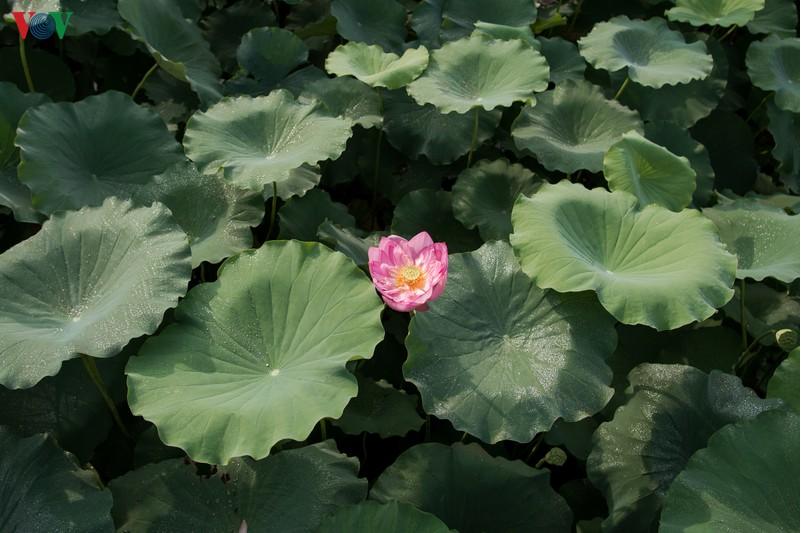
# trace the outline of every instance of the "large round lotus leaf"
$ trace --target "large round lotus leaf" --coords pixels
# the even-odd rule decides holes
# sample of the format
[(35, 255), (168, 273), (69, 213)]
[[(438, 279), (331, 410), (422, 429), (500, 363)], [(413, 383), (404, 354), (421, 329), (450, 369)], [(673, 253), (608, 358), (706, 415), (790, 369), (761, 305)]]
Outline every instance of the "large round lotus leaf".
[(530, 195), (537, 191), (541, 183), (537, 175), (519, 164), (511, 164), (505, 159), (499, 159), (495, 161), (481, 160), (474, 167), (461, 171), (452, 190), (452, 206), (455, 217), (471, 230), (477, 226), (483, 240), (506, 240), (512, 231), (511, 213), (514, 203), (521, 194)]
[(798, 414), (800, 410), (800, 348), (796, 347), (788, 354), (788, 358), (781, 363), (774, 373), (768, 383), (767, 398), (780, 398), (793, 408)]
[(220, 66), (198, 26), (185, 18), (178, 3), (173, 0), (154, 0), (147, 2), (136, 0), (118, 0), (118, 11), (131, 27), (129, 31), (139, 40), (145, 43), (152, 56), (162, 68), (178, 79), (187, 81), (205, 105), (210, 105), (218, 101), (222, 95), (222, 87), (219, 81)]
[(512, 215), (514, 230), (511, 241), (523, 269), (539, 286), (563, 292), (595, 290), (602, 305), (623, 323), (648, 325), (660, 330), (674, 329), (691, 322), (706, 319), (731, 298), (736, 261), (719, 240), (714, 225), (694, 209), (674, 213), (657, 205), (640, 209), (636, 198), (630, 194), (599, 189), (588, 190), (579, 185), (564, 181), (554, 185), (545, 185), (531, 198), (522, 197), (515, 204)]
[(421, 511), (411, 504), (394, 500), (382, 504), (378, 502), (368, 500), (356, 505), (343, 507), (332, 516), (325, 518), (316, 530), (317, 533), (355, 533), (365, 531), (374, 531), (434, 533), (450, 533), (448, 527), (434, 515)]
[[(475, 122), (475, 112), (459, 113), (441, 113), (433, 104), (419, 105), (402, 90), (383, 94), (385, 117), (383, 128), (387, 139), (393, 147), (413, 159), (423, 155), (433, 164), (450, 164), (469, 152), (471, 138)], [(502, 113), (500, 109), (489, 111), (478, 110), (478, 128), (475, 143), (476, 149), (492, 136), (501, 118)]]
[(704, 79), (698, 79), (684, 84), (666, 85), (657, 89), (630, 82), (620, 100), (639, 112), (645, 121), (672, 122), (680, 126), (682, 130), (688, 129), (701, 119), (709, 115), (716, 107), (725, 94), (729, 72), (729, 63), (721, 44), (715, 39), (706, 39), (706, 46), (713, 59), (713, 66), (710, 75)]
[(374, 347), (384, 336), (380, 316), (383, 307), (370, 280), (346, 256), (319, 244), (294, 241), (273, 241), (229, 259), (221, 266), (218, 281), (194, 287), (176, 310), (174, 323), (145, 343), (138, 356), (129, 360), (127, 370), (131, 411), (155, 423), (164, 442), (184, 449), (194, 460), (224, 465), (231, 457), (250, 455), (258, 459), (268, 455), (272, 446), (284, 439), (303, 440), (322, 417), (338, 418), (349, 400), (358, 393), (356, 381), (344, 366), (348, 360), (371, 357)]
[(691, 203), (696, 186), (696, 173), (691, 167), (687, 158), (675, 155), (665, 148), (649, 140), (632, 130), (606, 152), (603, 165), (604, 175), (610, 189), (628, 192), (636, 196), (641, 207), (654, 204), (663, 206), (672, 211), (680, 211)]
[(533, 24), (537, 18), (537, 8), (533, 0), (424, 0), (414, 8), (412, 26), (420, 41), (430, 48), (438, 48), (444, 42), (457, 40), (471, 34), (479, 22), (519, 28)]
[(413, 317), (406, 343), (409, 356), (403, 367), (404, 377), (418, 387), (425, 412), (451, 421), (454, 427), (489, 443), (505, 440), (528, 442), (539, 432), (548, 430), (558, 417), (573, 422), (594, 414), (605, 406), (612, 395), (610, 370), (604, 361), (616, 346), (614, 322), (591, 294), (561, 294), (540, 289), (521, 270), (508, 244), (497, 241), (488, 243), (475, 252), (451, 255), (446, 289), (440, 298), (431, 303), (429, 310)]
[(379, 45), (385, 50), (400, 52), (403, 47), (407, 33), (406, 25), (408, 16), (406, 8), (396, 0), (334, 0), (330, 5), (331, 14), (335, 17), (337, 30), (341, 37), (347, 40)]
[(656, 17), (646, 20), (631, 20), (623, 15), (595, 25), (589, 34), (580, 39), (579, 44), (581, 55), (595, 67), (613, 72), (628, 67), (627, 76), (632, 80), (642, 85), (657, 88), (666, 85), (685, 83), (692, 80), (707, 78), (712, 68), (712, 56), (707, 54), (705, 44), (700, 41), (687, 44), (682, 34), (668, 29), (666, 20)]
[(464, 113), (475, 107), (483, 107), (486, 111), (501, 106), (509, 106), (516, 101), (534, 103), (534, 93), (545, 91), (549, 80), (549, 67), (542, 55), (520, 40), (505, 41), (490, 39), (483, 36), (475, 36), (451, 42), (431, 52), (429, 63), (423, 74), (407, 87), (408, 92), (420, 105), (433, 104), (443, 113), (455, 112)]
[(45, 222), (40, 232), (0, 255), (0, 361), (0, 383), (10, 388), (29, 388), (46, 376), (56, 375), (63, 361), (83, 354), (104, 358), (115, 356), (131, 338), (154, 332), (161, 322), (165, 311), (176, 305), (179, 298), (185, 294), (191, 271), (189, 249), (185, 233), (175, 224), (168, 209), (159, 203), (150, 208), (133, 206), (131, 202), (109, 197), (101, 207), (83, 209), (77, 212), (58, 212)]
[(746, 29), (755, 34), (772, 34), (784, 38), (796, 37), (799, 22), (797, 8), (797, 4), (792, 0), (765, 0), (765, 8), (756, 12), (753, 20), (746, 24)]
[(378, 434), (383, 438), (394, 436), (405, 436), (408, 432), (418, 430), (424, 423), (423, 419), (417, 412), (417, 395), (408, 394), (395, 388), (385, 381), (377, 381), (361, 375), (357, 375), (359, 394), (349, 402), (342, 415), (334, 424), (346, 434), (359, 435), (365, 432)]
[(155, 174), (160, 174), (168, 167), (184, 159), (179, 145), (157, 114), (134, 103), (128, 95), (114, 91), (108, 91), (96, 96), (91, 96), (77, 103), (48, 103), (29, 110), (20, 121), (16, 143), (20, 148), (21, 163), (18, 168), (19, 179), (32, 190), (34, 207), (49, 215), (59, 209), (75, 210), (88, 205), (100, 205), (107, 196), (130, 197)]
[(240, 66), (248, 72), (255, 78), (269, 84), (274, 84), (280, 81), (292, 70), (308, 60), (308, 47), (304, 41), (291, 32), (283, 29), (265, 27), (251, 30), (243, 36), (237, 51), (237, 58)]
[(685, 468), (672, 483), (664, 501), (659, 531), (666, 533), (689, 531), (744, 531), (748, 532), (799, 531), (800, 521), (800, 456), (799, 415), (777, 410), (762, 413), (753, 420), (731, 424), (717, 431), (709, 440), (707, 447), (696, 452), (689, 460)]
[(16, 220), (23, 222), (41, 223), (45, 218), (43, 214), (35, 210), (32, 206), (31, 190), (21, 183), (17, 177), (17, 166), (19, 162), (19, 150), (14, 144), (18, 122), (24, 113), (30, 108), (51, 101), (47, 96), (39, 93), (23, 93), (14, 84), (6, 82), (0, 82), (0, 144), (0, 204), (12, 209)]
[(729, 204), (721, 205), (703, 210), (703, 214), (717, 225), (721, 239), (732, 253), (738, 256), (737, 279), (751, 278), (758, 282), (769, 276), (789, 284), (800, 275), (799, 238), (800, 224), (799, 215), (789, 215), (781, 209), (762, 204), (753, 199), (742, 199)]
[(755, 418), (761, 412), (780, 406), (781, 402), (761, 400), (736, 377), (715, 370), (708, 375), (690, 366), (641, 364), (629, 374), (630, 386), (627, 392), (628, 401), (617, 410), (612, 421), (604, 423), (594, 432), (594, 448), (587, 462), (588, 476), (606, 498), (610, 514), (603, 524), (604, 531), (647, 531), (657, 523), (657, 516), (669, 486), (695, 451), (705, 447), (712, 434), (727, 424)]
[(214, 173), (222, 167), (225, 178), (239, 186), (262, 191), (266, 183), (285, 181), (289, 176), (291, 171), (305, 163), (314, 164), (323, 159), (336, 159), (343, 152), (347, 140), (351, 135), (351, 120), (332, 117), (319, 103), (314, 102), (307, 105), (297, 102), (287, 90), (277, 90), (264, 97), (252, 97), (226, 98), (205, 112), (197, 112), (189, 120), (184, 140), (185, 153), (203, 172)]
[(370, 499), (382, 502), (394, 500), (411, 503), (421, 510), (435, 515), (451, 528), (465, 532), (503, 531), (520, 532), (569, 532), (573, 516), (565, 501), (550, 487), (548, 471), (538, 471), (521, 462), (491, 457), (477, 444), (466, 445), (457, 443), (450, 447), (435, 443), (414, 445), (400, 455), (394, 463), (384, 471), (372, 488)]
[(330, 53), (326, 60), (325, 68), (329, 73), (339, 76), (353, 76), (367, 84), (373, 87), (384, 87), (391, 90), (403, 87), (418, 77), (427, 66), (429, 58), (428, 50), (423, 46), (413, 49), (406, 50), (401, 57), (397, 54), (387, 53), (378, 45), (369, 45), (357, 42), (350, 42), (344, 45), (340, 45)]
[(113, 480), (109, 485), (114, 497), (112, 514), (117, 530), (135, 533), (151, 531), (237, 531), (244, 520), (249, 531), (313, 531), (322, 518), (345, 506), (355, 505), (365, 500), (368, 488), (366, 480), (357, 477), (359, 462), (338, 452), (332, 440), (300, 448), (284, 451), (261, 461), (255, 461), (248, 458), (237, 458), (218, 468), (215, 476), (201, 479), (195, 472), (195, 466), (176, 459), (148, 465)]
[(451, 193), (447, 191), (438, 191), (426, 189), (418, 189), (406, 194), (396, 206), (391, 225), (391, 233), (405, 237), (410, 238), (423, 231), (427, 231), (432, 237), (435, 242), (446, 242), (450, 253), (474, 250), (480, 246), (481, 240), (477, 232), (467, 228), (454, 217), (451, 204)]
[(250, 227), (260, 225), (265, 213), (262, 194), (237, 188), (217, 175), (199, 173), (190, 162), (186, 162), (172, 167), (143, 187), (135, 198), (146, 206), (156, 201), (166, 205), (172, 212), (173, 218), (187, 234), (191, 249), (192, 267), (196, 268), (204, 261), (214, 264), (229, 256), (252, 247), (253, 239)]
[(47, 434), (20, 438), (5, 427), (0, 426), (0, 523), (5, 531), (53, 531), (68, 532), (111, 531), (113, 526), (110, 511), (113, 502), (110, 492), (100, 490), (92, 473), (81, 468), (74, 456), (59, 449)]
[(675, 7), (666, 11), (667, 18), (672, 21), (686, 22), (694, 26), (708, 25), (726, 27), (734, 25), (743, 26), (753, 19), (756, 12), (764, 8), (766, 0), (675, 0)]
[(774, 101), (779, 108), (797, 113), (800, 111), (800, 103), (799, 38), (782, 39), (776, 36), (770, 36), (762, 41), (752, 42), (748, 49), (746, 57), (746, 64), (748, 75), (755, 86), (767, 91), (775, 91)]
[(697, 206), (706, 206), (712, 199), (713, 186), (715, 176), (707, 150), (703, 145), (693, 139), (688, 132), (673, 123), (663, 122), (650, 122), (645, 124), (645, 138), (665, 148), (677, 156), (687, 157), (690, 166), (696, 174), (696, 187), (691, 199), (693, 204)]
[(643, 133), (643, 125), (637, 113), (614, 101), (607, 100), (598, 88), (585, 81), (565, 80), (552, 91), (537, 96), (537, 104), (533, 107), (525, 106), (512, 125), (512, 134), (518, 148), (530, 150), (545, 168), (569, 173), (582, 169), (594, 172), (601, 171), (605, 152), (628, 131)]

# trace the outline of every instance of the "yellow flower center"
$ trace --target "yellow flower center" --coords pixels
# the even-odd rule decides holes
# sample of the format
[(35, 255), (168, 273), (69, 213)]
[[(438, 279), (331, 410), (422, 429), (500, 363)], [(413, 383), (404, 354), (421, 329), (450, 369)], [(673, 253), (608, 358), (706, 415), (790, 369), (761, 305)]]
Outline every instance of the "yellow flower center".
[(402, 267), (398, 272), (396, 278), (396, 283), (397, 287), (407, 286), (410, 291), (417, 287), (423, 285), (424, 274), (420, 268), (413, 265)]

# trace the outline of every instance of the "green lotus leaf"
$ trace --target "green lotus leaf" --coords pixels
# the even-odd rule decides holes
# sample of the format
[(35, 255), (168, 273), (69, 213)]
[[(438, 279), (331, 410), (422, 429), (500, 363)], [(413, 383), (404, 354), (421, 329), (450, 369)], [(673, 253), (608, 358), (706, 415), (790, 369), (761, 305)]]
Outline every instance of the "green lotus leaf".
[(187, 233), (191, 251), (192, 268), (197, 268), (204, 260), (214, 265), (227, 257), (252, 247), (253, 243), (252, 226), (258, 226), (264, 217), (264, 201), (261, 194), (240, 189), (225, 181), (218, 175), (199, 173), (190, 162), (186, 162), (172, 167), (143, 187), (135, 198), (146, 206), (156, 201), (164, 204), (171, 210), (174, 220)]
[(328, 219), (342, 225), (351, 227), (355, 225), (355, 218), (350, 215), (346, 206), (340, 203), (332, 201), (328, 193), (320, 189), (312, 189), (302, 197), (291, 198), (279, 211), (279, 238), (284, 239), (293, 238), (305, 241), (316, 241), (319, 226)]
[(334, 424), (347, 434), (358, 435), (365, 432), (378, 434), (383, 438), (394, 436), (405, 436), (408, 432), (419, 430), (425, 422), (416, 410), (418, 399), (416, 395), (409, 394), (395, 388), (385, 381), (377, 381), (364, 376), (357, 376), (359, 395), (352, 399), (346, 407), (342, 415)]
[(199, 27), (186, 19), (177, 2), (170, 0), (155, 0), (145, 3), (138, 0), (118, 0), (118, 11), (130, 26), (130, 30), (134, 37), (145, 43), (153, 57), (162, 68), (177, 78), (188, 82), (205, 106), (210, 106), (222, 98), (222, 89), (219, 79), (221, 69), (219, 63), (213, 54)]
[(460, 531), (569, 532), (573, 515), (565, 502), (550, 486), (548, 471), (538, 471), (520, 462), (491, 457), (477, 444), (466, 445), (457, 443), (450, 447), (435, 443), (415, 445), (402, 453), (393, 464), (384, 471), (372, 488), (370, 499), (381, 502), (397, 501), (410, 503), (425, 512), (432, 513), (449, 527)]
[(705, 446), (714, 432), (727, 424), (755, 418), (759, 413), (781, 406), (781, 402), (758, 399), (753, 391), (744, 387), (737, 377), (717, 371), (706, 374), (690, 366), (641, 364), (630, 373), (626, 404), (617, 410), (612, 421), (601, 424), (594, 434), (594, 448), (587, 462), (588, 477), (606, 498), (611, 513), (602, 525), (604, 531), (646, 531), (655, 526), (666, 492), (675, 477), (683, 470), (692, 454)]
[(666, 11), (667, 18), (672, 21), (685, 22), (694, 26), (708, 25), (726, 27), (734, 25), (744, 26), (754, 18), (756, 12), (763, 9), (765, 5), (765, 0), (675, 0), (675, 7)]
[(475, 29), (470, 36), (484, 36), (505, 41), (514, 40), (521, 40), (539, 52), (541, 49), (539, 41), (535, 37), (530, 26), (515, 27), (490, 23), (479, 20), (474, 23)]
[(407, 34), (406, 24), (408, 16), (406, 8), (400, 3), (395, 0), (334, 0), (330, 5), (330, 11), (337, 21), (337, 32), (346, 40), (381, 46), (386, 51), (401, 51), (404, 45)]
[(259, 0), (242, 0), (222, 9), (217, 9), (201, 20), (201, 25), (204, 29), (204, 35), (212, 50), (226, 72), (232, 72), (238, 68), (236, 53), (244, 35), (254, 28), (276, 26), (276, 17), (271, 8)]
[(630, 194), (599, 189), (588, 190), (581, 186), (564, 181), (554, 185), (545, 185), (531, 198), (521, 197), (514, 206), (511, 219), (515, 230), (510, 239), (523, 269), (539, 286), (563, 292), (595, 290), (603, 306), (624, 324), (645, 324), (660, 330), (673, 329), (694, 321), (705, 320), (731, 298), (736, 261), (719, 240), (714, 225), (695, 210), (684, 210), (676, 214), (657, 205), (639, 209), (638, 200)]
[(117, 530), (135, 533), (150, 531), (237, 531), (244, 521), (249, 531), (313, 531), (324, 516), (329, 516), (342, 507), (357, 504), (365, 499), (368, 488), (366, 480), (358, 477), (359, 461), (339, 453), (334, 442), (330, 440), (296, 449), (286, 450), (260, 461), (240, 457), (218, 468), (214, 477), (200, 478), (195, 471), (195, 466), (176, 459), (148, 465), (114, 479), (109, 485), (114, 497), (112, 514)]
[(243, 35), (241, 43), (237, 51), (237, 59), (240, 66), (255, 78), (271, 85), (280, 81), (295, 68), (307, 61), (309, 51), (305, 42), (291, 32), (283, 29), (263, 27), (254, 29)]
[[(786, 178), (794, 175), (798, 185), (799, 166), (801, 150), (800, 139), (800, 114), (787, 111), (781, 109), (771, 101), (766, 103), (768, 118), (768, 130), (774, 138), (774, 146), (771, 152), (774, 158), (780, 163), (778, 169), (780, 173), (780, 179), (787, 185), (798, 192), (798, 187), (791, 187), (789, 182)], [(790, 197), (796, 199), (799, 197)]]
[(461, 172), (452, 189), (452, 206), (455, 217), (469, 229), (477, 228), (483, 240), (507, 240), (512, 230), (511, 213), (514, 203), (521, 194), (530, 195), (537, 191), (541, 183), (537, 175), (519, 164), (510, 164), (505, 158), (494, 161), (482, 160), (472, 167)]
[(131, 197), (154, 175), (164, 172), (166, 168), (184, 159), (180, 146), (161, 119), (152, 111), (137, 105), (125, 94), (113, 91), (108, 91), (75, 103), (48, 103), (29, 110), (20, 121), (16, 142), (20, 149), (19, 179), (32, 190), (34, 208), (48, 215), (59, 209), (77, 210), (85, 206), (98, 206), (109, 196)]
[(333, 117), (317, 103), (303, 104), (296, 101), (287, 90), (277, 90), (264, 97), (253, 98), (249, 97), (226, 98), (205, 112), (196, 112), (189, 121), (183, 143), (188, 157), (205, 173), (215, 173), (222, 167), (226, 179), (241, 187), (262, 191), (267, 183), (282, 182), (290, 177), (290, 172), (305, 163), (314, 164), (321, 160), (337, 158), (343, 151), (347, 140), (351, 135), (351, 120)]
[(769, 411), (761, 414), (753, 420), (735, 423), (718, 430), (709, 440), (706, 448), (696, 451), (683, 470), (672, 483), (664, 501), (659, 532), (670, 533), (695, 530), (734, 531), (799, 531), (800, 519), (799, 416), (785, 411)]
[(395, 207), (391, 228), (392, 234), (410, 238), (423, 231), (427, 231), (432, 237), (435, 242), (446, 242), (450, 253), (474, 250), (480, 246), (481, 240), (477, 232), (467, 228), (453, 216), (450, 192), (425, 189), (418, 189), (405, 195)]
[(744, 307), (745, 321), (748, 332), (756, 338), (760, 338), (759, 343), (771, 346), (775, 340), (773, 336), (766, 333), (784, 329), (792, 329), (800, 332), (800, 314), (799, 295), (775, 290), (763, 283), (746, 283), (744, 306), (741, 306), (739, 287), (735, 287), (735, 295), (723, 309), (726, 315), (739, 323), (741, 322), (740, 309)]
[(392, 90), (406, 86), (419, 76), (428, 64), (429, 56), (427, 49), (423, 46), (413, 49), (406, 50), (401, 57), (397, 54), (387, 53), (378, 45), (369, 45), (358, 42), (350, 42), (344, 45), (340, 45), (330, 53), (326, 60), (325, 68), (328, 72), (337, 76), (352, 76), (373, 87), (383, 87)]
[[(414, 160), (424, 154), (432, 164), (450, 164), (469, 152), (471, 136), (475, 126), (475, 112), (459, 113), (443, 113), (432, 104), (419, 105), (403, 91), (383, 94), (385, 117), (383, 129), (390, 144), (398, 150)], [(493, 135), (502, 115), (500, 108), (489, 111), (478, 111), (478, 127), (475, 143), (475, 148), (479, 147)]]
[(764, 8), (756, 12), (753, 20), (746, 24), (746, 29), (755, 34), (772, 34), (782, 38), (796, 37), (796, 33), (798, 28), (798, 21), (797, 4), (792, 0), (765, 0), (765, 4)]
[(776, 36), (769, 36), (762, 41), (751, 42), (746, 57), (746, 64), (748, 75), (755, 86), (767, 91), (775, 91), (774, 101), (779, 108), (797, 113), (800, 111), (799, 56), (799, 38), (788, 38), (782, 39)]
[(338, 418), (349, 401), (357, 392), (357, 384), (344, 365), (351, 359), (370, 358), (374, 347), (384, 336), (379, 317), (383, 307), (370, 280), (346, 257), (319, 244), (294, 241), (275, 241), (233, 257), (220, 266), (218, 281), (193, 287), (175, 311), (175, 322), (145, 343), (138, 356), (130, 359), (127, 367), (129, 400), (132, 411), (155, 423), (164, 442), (184, 449), (194, 460), (223, 465), (232, 457), (248, 455), (259, 459), (268, 455), (272, 446), (284, 439), (303, 440), (322, 417)]
[(791, 282), (799, 277), (799, 215), (789, 215), (780, 209), (762, 204), (752, 199), (742, 199), (731, 204), (721, 205), (703, 210), (703, 214), (717, 225), (721, 239), (732, 253), (738, 256), (737, 279), (751, 278), (759, 282), (768, 276), (787, 283)]
[(380, 98), (376, 91), (364, 83), (356, 79), (346, 77), (330, 78), (324, 77), (307, 84), (298, 95), (299, 101), (303, 103), (309, 100), (320, 101), (336, 118), (346, 118), (351, 120), (353, 125), (358, 124), (367, 129), (380, 127), (383, 123), (383, 116), (380, 107)]
[(476, 107), (491, 110), (500, 106), (509, 106), (518, 101), (531, 103), (535, 101), (534, 93), (545, 91), (549, 80), (549, 67), (542, 55), (520, 40), (504, 41), (489, 39), (482, 36), (475, 36), (448, 43), (430, 53), (430, 62), (422, 75), (407, 87), (407, 91), (420, 105), (433, 104), (443, 113), (455, 112), (464, 113)]
[(0, 425), (0, 478), (3, 482), (0, 486), (0, 522), (6, 531), (54, 531), (67, 532), (110, 531), (113, 525), (110, 515), (113, 500), (109, 491), (100, 491), (92, 473), (81, 468), (74, 456), (59, 449), (48, 435), (36, 435), (21, 439), (7, 428)]
[(564, 80), (569, 79), (580, 80), (584, 79), (586, 67), (586, 63), (575, 44), (560, 37), (547, 38), (541, 36), (536, 39), (540, 46), (540, 50), (548, 62), (550, 69), (550, 81), (558, 85)]
[(576, 422), (566, 422), (562, 419), (558, 419), (549, 431), (544, 434), (543, 441), (548, 444), (555, 446), (565, 446), (566, 451), (578, 458), (584, 461), (590, 454), (592, 447), (592, 437), (593, 433), (599, 424), (594, 417), (588, 417)]
[[(38, 48), (26, 46), (26, 59), (34, 87), (39, 92), (56, 101), (72, 101), (75, 94), (76, 85), (73, 73), (68, 65), (57, 56)], [(14, 83), (18, 89), (24, 92), (28, 92), (27, 82), (20, 58), (19, 48), (15, 46), (0, 47), (0, 80)]]
[(788, 355), (787, 359), (785, 359), (775, 371), (768, 383), (768, 387), (767, 398), (779, 398), (792, 407), (797, 414), (800, 410), (800, 348), (796, 346)]
[[(279, 198), (286, 201), (294, 196), (302, 196), (317, 186), (320, 180), (320, 168), (305, 164), (290, 171), (287, 178), (276, 186), (275, 191), (275, 195)], [(271, 199), (274, 195), (274, 191), (273, 184), (266, 184), (264, 188), (263, 195), (265, 200)]]
[(368, 263), (368, 251), (369, 247), (378, 245), (381, 237), (380, 231), (370, 235), (365, 235), (365, 232), (352, 227), (342, 227), (327, 219), (318, 228), (318, 239), (332, 247), (336, 250), (346, 255), (358, 265), (364, 265)]
[(450, 531), (445, 524), (434, 515), (421, 511), (411, 504), (394, 500), (389, 501), (383, 504), (368, 500), (357, 505), (347, 506), (340, 509), (333, 515), (324, 519), (316, 530), (317, 533), (353, 533), (361, 531), (407, 531), (425, 533), (449, 533)]
[(13, 84), (6, 82), (0, 82), (0, 137), (0, 205), (4, 205), (12, 209), (16, 220), (23, 222), (41, 223), (45, 219), (44, 215), (33, 208), (30, 189), (21, 183), (17, 177), (17, 166), (19, 162), (19, 150), (14, 144), (18, 122), (27, 109), (51, 101), (47, 96), (39, 93), (23, 93)]
[[(50, 433), (63, 449), (75, 455), (81, 464), (86, 464), (93, 457), (96, 447), (105, 440), (113, 422), (109, 409), (89, 375), (82, 361), (74, 359), (64, 363), (56, 376), (44, 378), (32, 388), (21, 390), (10, 390), (0, 386), (0, 426), (7, 426), (21, 436), (28, 436), (38, 433)], [(115, 357), (111, 359), (96, 361), (101, 378), (114, 398), (124, 398), (123, 366), (126, 361), (125, 357)]]
[(130, 339), (154, 332), (161, 322), (165, 311), (176, 305), (179, 298), (185, 294), (190, 276), (190, 253), (185, 233), (175, 224), (168, 209), (159, 203), (150, 208), (134, 207), (132, 202), (109, 197), (101, 207), (54, 213), (37, 234), (0, 255), (0, 354), (0, 384), (13, 389), (31, 387), (43, 378), (57, 374), (63, 361), (85, 354), (93, 357), (108, 358), (117, 355)]
[(696, 187), (691, 199), (692, 204), (699, 206), (705, 206), (711, 201), (715, 176), (708, 153), (705, 147), (690, 136), (688, 132), (673, 123), (661, 122), (651, 122), (645, 124), (645, 138), (665, 148), (677, 156), (687, 157), (690, 166), (696, 174)]
[(451, 255), (446, 288), (442, 296), (430, 304), (430, 309), (413, 317), (406, 343), (408, 358), (403, 367), (404, 377), (417, 386), (426, 412), (451, 421), (454, 427), (489, 443), (505, 440), (528, 442), (539, 432), (548, 430), (558, 417), (573, 422), (596, 413), (606, 405), (612, 394), (609, 369), (604, 361), (615, 348), (614, 322), (591, 294), (566, 295), (540, 289), (521, 270), (508, 244), (497, 241), (488, 243), (473, 253)]
[(691, 203), (696, 186), (696, 173), (691, 167), (688, 159), (674, 154), (665, 148), (647, 139), (634, 131), (630, 131), (606, 152), (603, 165), (605, 178), (611, 190), (629, 192), (637, 197), (642, 208), (648, 205), (661, 205), (672, 211), (680, 211)]
[(682, 129), (688, 129), (701, 119), (709, 115), (716, 107), (726, 92), (727, 81), (729, 76), (729, 62), (723, 49), (716, 39), (706, 39), (706, 47), (713, 59), (712, 71), (708, 77), (676, 85), (666, 85), (656, 89), (631, 82), (627, 86), (621, 98), (626, 105), (638, 111), (645, 121), (670, 122), (677, 124)]
[(422, 43), (432, 49), (437, 48), (445, 42), (458, 40), (471, 34), (479, 22), (519, 28), (533, 24), (537, 18), (537, 8), (532, 0), (426, 0), (419, 3), (413, 10), (412, 26)]
[(642, 85), (654, 88), (659, 88), (665, 85), (683, 84), (696, 79), (705, 79), (712, 70), (712, 56), (707, 54), (705, 43), (698, 41), (686, 44), (683, 36), (680, 32), (669, 30), (665, 20), (657, 17), (646, 20), (632, 20), (623, 15), (596, 24), (590, 32), (579, 40), (580, 53), (594, 67), (614, 72), (627, 68), (627, 76), (632, 80)]
[(585, 81), (565, 80), (552, 91), (537, 96), (537, 104), (533, 107), (525, 106), (512, 125), (512, 135), (518, 148), (530, 150), (545, 168), (569, 173), (582, 169), (594, 172), (601, 171), (605, 152), (629, 131), (643, 132), (643, 125), (637, 113), (614, 101), (607, 100), (598, 88)]

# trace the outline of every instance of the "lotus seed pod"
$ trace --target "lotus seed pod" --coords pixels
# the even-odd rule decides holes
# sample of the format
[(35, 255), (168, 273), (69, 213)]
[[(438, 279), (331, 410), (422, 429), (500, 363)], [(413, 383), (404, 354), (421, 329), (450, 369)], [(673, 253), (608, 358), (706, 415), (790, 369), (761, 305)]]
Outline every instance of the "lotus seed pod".
[(799, 337), (796, 331), (789, 329), (782, 329), (777, 331), (775, 335), (778, 346), (787, 352), (789, 352), (794, 349), (799, 344)]

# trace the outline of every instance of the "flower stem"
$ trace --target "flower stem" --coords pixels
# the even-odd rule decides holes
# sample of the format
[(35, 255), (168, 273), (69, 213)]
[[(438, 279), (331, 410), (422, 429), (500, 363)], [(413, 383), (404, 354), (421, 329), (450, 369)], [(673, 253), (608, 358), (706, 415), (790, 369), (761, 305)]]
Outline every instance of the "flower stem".
[(272, 229), (273, 229), (276, 216), (277, 202), (277, 182), (273, 181), (273, 198), (271, 206), (271, 210), (270, 221), (268, 225), (268, 229), (265, 241), (269, 241), (271, 236)]
[(577, 5), (577, 7), (571, 23), (570, 26), (572, 28), (574, 27), (582, 9), (582, 5), (584, 4), (584, 0), (580, 0), (580, 1)]
[(20, 56), (23, 69), (29, 92), (35, 92), (35, 91), (29, 68), (27, 61), (26, 56), (24, 41), (20, 35), (19, 42)]
[(629, 75), (628, 75), (624, 81), (620, 88), (614, 97), (613, 100), (618, 100), (621, 95), (624, 91), (625, 89), (628, 85), (630, 80)]
[(131, 95), (131, 99), (134, 100), (137, 94), (154, 71), (157, 69), (158, 65), (156, 62), (145, 74), (139, 83), (134, 90)]
[(746, 125), (753, 117), (762, 107), (776, 92), (772, 91), (763, 98), (760, 102), (749, 114), (745, 121)]
[(725, 34), (718, 39), (718, 43), (721, 42), (734, 32), (737, 28), (737, 24), (735, 24), (731, 26), (731, 27)]
[(475, 142), (477, 137), (479, 124), (479, 116), (480, 106), (475, 107), (474, 122), (473, 130), (467, 162), (467, 168), (471, 167), (474, 152)]
[(88, 373), (98, 389), (112, 414), (115, 421), (124, 436), (131, 440), (133, 438), (124, 425), (121, 419), (117, 409), (104, 384), (93, 358), (85, 354), (81, 354), (81, 358)]
[[(372, 215), (376, 214), (377, 196), (377, 190), (380, 166), (381, 148), (383, 133), (382, 125), (380, 125), (377, 138), (375, 160), (375, 167), (372, 188)], [(376, 87), (377, 92), (380, 114), (383, 115), (383, 102), (380, 88)]]
[(320, 424), (321, 440), (323, 441), (327, 440), (327, 433), (326, 420), (327, 419), (323, 418), (320, 420)]
[(745, 313), (745, 281), (743, 278), (740, 282), (740, 318), (741, 330), (743, 346), (747, 349), (749, 346), (747, 340), (747, 327)]

